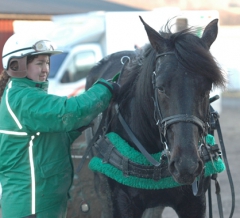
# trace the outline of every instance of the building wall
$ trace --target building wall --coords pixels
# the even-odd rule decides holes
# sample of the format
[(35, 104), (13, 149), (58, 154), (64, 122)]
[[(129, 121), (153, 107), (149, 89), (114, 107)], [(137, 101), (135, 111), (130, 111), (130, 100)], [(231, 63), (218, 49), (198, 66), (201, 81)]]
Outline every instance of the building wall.
[[(0, 45), (1, 57), (2, 55), (2, 50), (4, 45), (6, 41), (13, 33), (13, 20), (9, 19), (10, 20), (0, 20)], [(3, 68), (2, 65), (2, 61), (0, 61), (0, 72), (1, 72)]]
[(151, 10), (162, 7), (177, 7), (181, 9), (182, 10), (218, 10), (220, 15), (220, 21), (222, 25), (240, 25), (240, 0), (202, 0), (195, 1), (197, 0), (108, 0), (108, 1), (126, 5), (134, 7), (142, 8), (144, 10)]
[(182, 9), (183, 10), (205, 9), (210, 9), (214, 10), (221, 9), (228, 7), (228, 6), (231, 1), (232, 0), (220, 0), (222, 1), (216, 0), (203, 0), (199, 1), (193, 0), (147, 0), (149, 1), (141, 0), (107, 0), (109, 1), (127, 5), (129, 6), (138, 7), (149, 10), (151, 10), (158, 7), (178, 7)]

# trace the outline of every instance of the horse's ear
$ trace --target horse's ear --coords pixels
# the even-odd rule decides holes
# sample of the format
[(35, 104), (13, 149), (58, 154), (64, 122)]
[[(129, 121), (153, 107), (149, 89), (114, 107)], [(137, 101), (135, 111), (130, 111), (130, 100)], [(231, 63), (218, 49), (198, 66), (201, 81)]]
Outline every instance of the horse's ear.
[(209, 23), (204, 30), (202, 37), (202, 40), (208, 47), (210, 50), (210, 47), (212, 44), (216, 39), (218, 32), (218, 19), (215, 19)]
[(141, 21), (142, 21), (143, 24), (147, 33), (149, 40), (152, 46), (158, 53), (162, 53), (166, 48), (166, 43), (164, 38), (160, 36), (160, 34), (152, 28), (146, 23), (145, 22), (142, 18), (143, 17), (139, 16)]

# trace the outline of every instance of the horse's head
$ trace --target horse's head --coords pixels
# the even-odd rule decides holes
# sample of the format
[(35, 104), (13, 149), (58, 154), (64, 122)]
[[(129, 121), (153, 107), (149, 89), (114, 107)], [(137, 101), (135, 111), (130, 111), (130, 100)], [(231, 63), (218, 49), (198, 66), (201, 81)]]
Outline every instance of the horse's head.
[(162, 141), (167, 143), (165, 146), (169, 148), (170, 153), (169, 158), (169, 170), (176, 181), (182, 184), (191, 184), (198, 175), (202, 172), (204, 165), (199, 152), (199, 144), (207, 132), (207, 126), (209, 111), (209, 94), (213, 86), (223, 86), (225, 81), (223, 74), (209, 51), (210, 47), (215, 40), (217, 36), (218, 29), (217, 25), (218, 19), (214, 20), (208, 24), (203, 33), (201, 39), (194, 34), (192, 29), (188, 29), (177, 33), (165, 32), (158, 33), (148, 25), (141, 19), (145, 27), (150, 42), (155, 52), (154, 61), (155, 71), (153, 72), (152, 81), (154, 85), (152, 94), (155, 101), (156, 110), (155, 117), (157, 117), (160, 127)]

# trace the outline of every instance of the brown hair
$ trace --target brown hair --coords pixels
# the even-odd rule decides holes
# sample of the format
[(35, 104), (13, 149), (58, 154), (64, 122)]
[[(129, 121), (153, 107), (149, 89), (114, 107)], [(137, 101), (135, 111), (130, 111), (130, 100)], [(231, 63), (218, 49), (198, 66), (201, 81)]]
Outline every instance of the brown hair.
[[(1, 74), (0, 75), (0, 102), (2, 97), (2, 96), (4, 92), (6, 86), (8, 82), (10, 77), (7, 73), (7, 70), (3, 70)], [(18, 67), (18, 62), (13, 61), (13, 63), (12, 61), (9, 67), (14, 70), (17, 71)], [(27, 64), (31, 63), (37, 56), (38, 58), (38, 55), (31, 55), (33, 56), (28, 56), (27, 59)]]
[(1, 74), (0, 75), (0, 102), (3, 94), (3, 93), (8, 81), (9, 81), (10, 76), (8, 75), (6, 70), (3, 70)]
[(38, 57), (38, 55), (31, 55), (33, 56), (28, 56), (27, 59), (27, 65), (33, 61), (34, 59)]

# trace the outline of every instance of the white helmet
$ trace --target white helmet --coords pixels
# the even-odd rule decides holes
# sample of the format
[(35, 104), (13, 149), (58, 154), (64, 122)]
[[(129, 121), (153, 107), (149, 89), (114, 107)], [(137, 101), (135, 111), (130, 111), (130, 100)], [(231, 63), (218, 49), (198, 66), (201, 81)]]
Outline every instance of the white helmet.
[[(27, 64), (26, 61), (26, 57), (30, 55), (43, 54), (48, 54), (50, 55), (62, 53), (63, 52), (59, 50), (55, 50), (55, 47), (52, 42), (42, 37), (36, 36), (31, 35), (13, 34), (6, 42), (3, 48), (2, 55), (2, 61), (3, 67), (11, 77), (25, 77), (26, 75)], [(9, 68), (9, 66), (12, 61), (17, 61), (18, 63), (18, 69), (16, 70)]]

